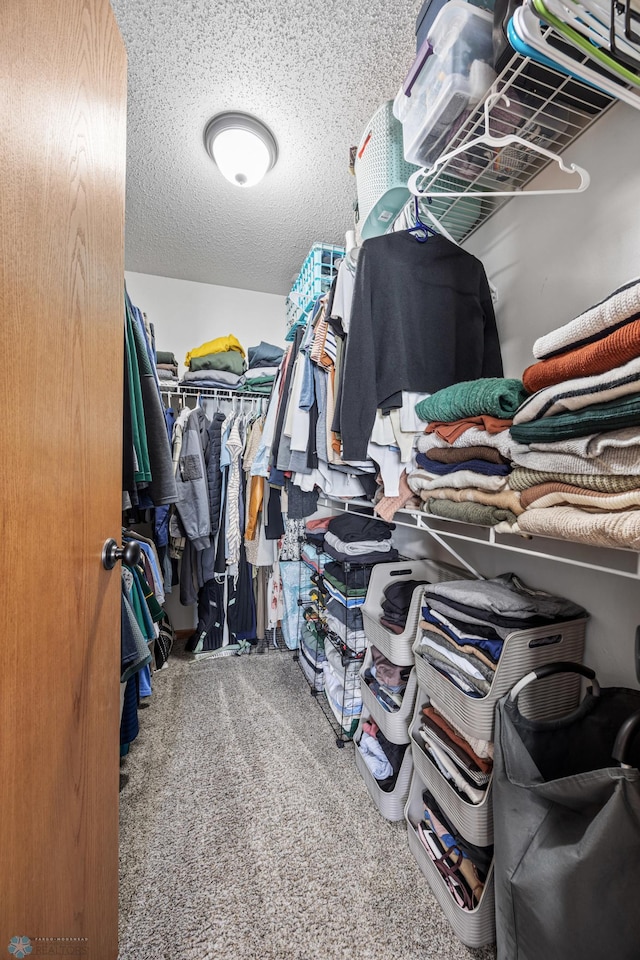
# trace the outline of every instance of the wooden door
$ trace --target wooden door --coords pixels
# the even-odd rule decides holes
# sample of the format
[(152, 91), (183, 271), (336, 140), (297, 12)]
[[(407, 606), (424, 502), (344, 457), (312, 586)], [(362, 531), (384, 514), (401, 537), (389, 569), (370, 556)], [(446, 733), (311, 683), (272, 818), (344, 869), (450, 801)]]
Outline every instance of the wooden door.
[[(117, 958), (118, 781), (120, 568), (105, 572), (100, 559), (104, 539), (119, 536), (121, 519), (123, 244), (126, 101), (126, 56), (109, 0), (1, 0), (0, 35), (0, 350), (2, 407), (0, 429), (0, 956), (83, 956), (96, 960)], [(30, 951), (8, 946), (13, 937), (29, 937)]]

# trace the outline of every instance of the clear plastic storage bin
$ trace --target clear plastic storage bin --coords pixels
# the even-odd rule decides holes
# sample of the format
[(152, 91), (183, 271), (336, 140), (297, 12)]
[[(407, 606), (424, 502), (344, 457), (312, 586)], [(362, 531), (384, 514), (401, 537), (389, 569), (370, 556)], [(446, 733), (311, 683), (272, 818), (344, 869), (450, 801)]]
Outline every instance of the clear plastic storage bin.
[(431, 792), (442, 809), (466, 839), (479, 846), (487, 846), (493, 843), (492, 781), (488, 784), (483, 801), (478, 805), (464, 799), (445, 779), (422, 747), (419, 734), (422, 706), (430, 704), (430, 699), (421, 688), (418, 688), (414, 714), (410, 729), (411, 745), (415, 769), (426, 787)]
[[(586, 619), (581, 619), (513, 632), (506, 638), (489, 693), (485, 697), (475, 698), (467, 695), (446, 676), (430, 664), (419, 652), (422, 630), (418, 627), (414, 649), (418, 683), (436, 705), (441, 704), (467, 734), (486, 740), (494, 740), (494, 713), (496, 701), (528, 672), (548, 662), (563, 661), (582, 662)], [(580, 677), (574, 674), (560, 674), (540, 681), (524, 690), (518, 702), (523, 714), (532, 719), (551, 719), (564, 716), (577, 706), (580, 696)]]
[(469, 947), (476, 948), (492, 943), (495, 939), (495, 898), (493, 878), (493, 863), (490, 867), (482, 896), (476, 908), (471, 911), (465, 910), (456, 903), (449, 892), (437, 868), (428, 855), (418, 835), (417, 827), (423, 816), (422, 785), (420, 777), (414, 772), (405, 809), (405, 817), (407, 824), (409, 847), (419, 866), (455, 933), (462, 942)]
[(404, 157), (409, 162), (423, 167), (433, 163), (459, 125), (484, 96), (496, 78), (496, 74), (491, 65), (493, 56), (492, 30), (493, 18), (491, 14), (461, 0), (449, 0), (435, 19), (429, 35), (429, 44), (421, 47), (420, 53), (394, 101), (394, 115), (401, 121), (403, 128)]

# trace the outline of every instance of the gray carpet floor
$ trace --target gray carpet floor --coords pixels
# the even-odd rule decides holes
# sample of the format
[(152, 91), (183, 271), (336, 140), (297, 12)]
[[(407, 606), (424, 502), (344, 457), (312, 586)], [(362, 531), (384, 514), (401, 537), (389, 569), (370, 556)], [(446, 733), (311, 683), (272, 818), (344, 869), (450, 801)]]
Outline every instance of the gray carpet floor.
[(176, 656), (155, 678), (152, 702), (140, 712), (141, 732), (121, 766), (121, 837), (120, 960), (471, 960), (492, 960), (494, 949), (469, 950), (457, 941), (408, 849), (404, 824), (388, 824), (375, 809), (354, 763), (352, 744), (338, 750), (332, 730), (313, 699), (299, 668), (288, 653), (272, 653), (191, 663)]

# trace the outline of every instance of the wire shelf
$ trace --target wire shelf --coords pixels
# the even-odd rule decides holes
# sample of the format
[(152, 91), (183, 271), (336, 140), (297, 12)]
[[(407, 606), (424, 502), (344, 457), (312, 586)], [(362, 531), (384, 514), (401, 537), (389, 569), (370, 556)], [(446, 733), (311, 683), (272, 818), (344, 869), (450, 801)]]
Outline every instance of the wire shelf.
[[(484, 132), (484, 103), (488, 96), (496, 92), (504, 93), (510, 100), (509, 107), (501, 100), (490, 111), (490, 132), (497, 136), (514, 133), (559, 155), (597, 120), (615, 102), (613, 98), (597, 89), (522, 56), (515, 55), (482, 100), (463, 121), (453, 136), (441, 145), (440, 155), (470, 142)], [(420, 217), (427, 223), (426, 210), (430, 211), (456, 241), (461, 242), (466, 239), (509, 201), (511, 197), (473, 197), (474, 191), (521, 191), (552, 161), (517, 144), (497, 149), (477, 146), (456, 156), (419, 180), (418, 189), (431, 194), (430, 203), (425, 197), (419, 200)], [(413, 196), (394, 223), (392, 230), (406, 229), (415, 223)], [(448, 191), (464, 191), (463, 196), (438, 198), (434, 194)]]

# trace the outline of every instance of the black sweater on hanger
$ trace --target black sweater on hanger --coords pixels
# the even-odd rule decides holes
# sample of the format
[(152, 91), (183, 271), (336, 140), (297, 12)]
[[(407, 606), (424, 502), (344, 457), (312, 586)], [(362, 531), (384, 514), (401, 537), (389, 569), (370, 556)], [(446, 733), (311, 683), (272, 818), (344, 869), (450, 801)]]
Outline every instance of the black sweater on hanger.
[(493, 305), (483, 265), (478, 259), (441, 236), (431, 236), (422, 244), (410, 232), (398, 232), (365, 240), (359, 255), (342, 385), (341, 424), (344, 460), (365, 460), (377, 408), (400, 406), (400, 391), (432, 393), (453, 383), (484, 377), (502, 376), (503, 370)]

